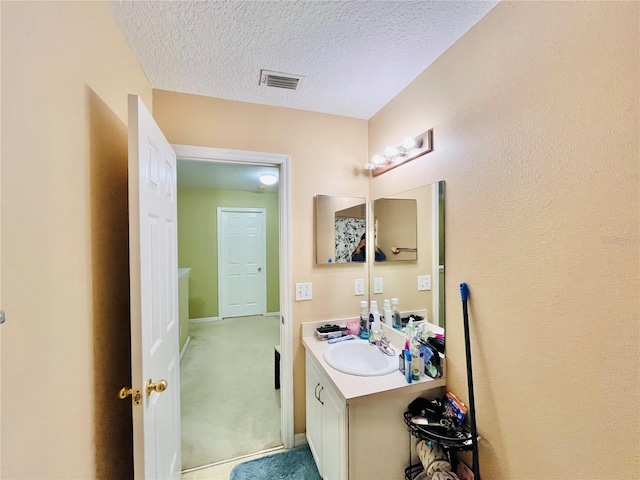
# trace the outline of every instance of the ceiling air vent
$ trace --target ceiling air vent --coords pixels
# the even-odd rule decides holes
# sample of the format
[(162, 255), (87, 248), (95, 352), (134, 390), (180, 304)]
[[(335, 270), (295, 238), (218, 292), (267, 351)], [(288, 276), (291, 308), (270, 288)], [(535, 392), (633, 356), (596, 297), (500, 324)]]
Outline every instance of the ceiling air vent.
[(291, 90), (296, 90), (301, 86), (304, 76), (279, 72), (275, 72), (266, 70), (261, 70), (260, 75), (260, 85), (265, 85), (269, 87), (279, 88)]

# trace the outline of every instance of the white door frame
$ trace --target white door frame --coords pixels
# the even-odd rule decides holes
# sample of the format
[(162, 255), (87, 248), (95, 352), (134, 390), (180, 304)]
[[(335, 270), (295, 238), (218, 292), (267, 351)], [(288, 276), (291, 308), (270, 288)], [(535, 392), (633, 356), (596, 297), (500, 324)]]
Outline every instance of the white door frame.
[(294, 448), (294, 412), (293, 389), (292, 312), (291, 283), (291, 236), (290, 219), (291, 199), (290, 159), (289, 155), (184, 145), (172, 145), (178, 159), (192, 160), (213, 163), (233, 163), (249, 165), (275, 166), (279, 168), (279, 262), (280, 310), (281, 325), (280, 329), (281, 349), (281, 360), (280, 364), (281, 374), (281, 432), (284, 448)]
[[(266, 208), (260, 208), (221, 207), (217, 207), (217, 233), (218, 259), (221, 259), (221, 253), (223, 245), (225, 241), (223, 233), (221, 226), (223, 225), (222, 216), (223, 212), (246, 213), (257, 213), (261, 215), (261, 229), (262, 233), (261, 244), (262, 255), (261, 288), (260, 298), (261, 304), (261, 314), (265, 315), (267, 311), (267, 294), (266, 296), (267, 284), (266, 259), (267, 259), (266, 246)], [(226, 293), (227, 289), (226, 266), (222, 263), (218, 260), (218, 315), (220, 319), (226, 318), (227, 312)]]

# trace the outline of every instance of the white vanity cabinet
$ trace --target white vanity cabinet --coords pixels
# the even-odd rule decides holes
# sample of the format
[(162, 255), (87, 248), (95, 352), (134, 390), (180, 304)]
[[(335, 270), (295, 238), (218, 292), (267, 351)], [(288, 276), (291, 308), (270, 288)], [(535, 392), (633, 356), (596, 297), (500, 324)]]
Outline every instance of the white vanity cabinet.
[(347, 480), (347, 409), (345, 401), (333, 387), (314, 358), (307, 351), (306, 358), (306, 408), (307, 440), (321, 475), (326, 480)]
[(407, 446), (409, 435), (403, 417), (408, 405), (418, 397), (430, 398), (443, 397), (446, 380), (425, 378), (407, 385), (404, 375), (397, 371), (387, 375), (365, 377), (347, 374), (330, 367), (324, 359), (324, 353), (331, 345), (315, 338), (312, 327), (321, 326), (312, 323), (305, 333), (303, 323), (303, 344), (306, 350), (306, 437), (321, 475), (326, 480), (385, 480), (403, 478), (405, 469), (410, 461)]

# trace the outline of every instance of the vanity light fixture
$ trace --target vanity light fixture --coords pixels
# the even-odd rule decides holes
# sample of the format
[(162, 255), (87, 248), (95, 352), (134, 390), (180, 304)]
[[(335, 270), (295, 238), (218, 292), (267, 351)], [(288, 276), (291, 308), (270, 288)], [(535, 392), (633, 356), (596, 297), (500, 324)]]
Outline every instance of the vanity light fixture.
[(269, 185), (273, 185), (277, 182), (277, 178), (276, 175), (272, 174), (263, 174), (259, 177), (259, 181), (264, 185), (271, 186)]
[(371, 161), (364, 164), (364, 170), (371, 170), (373, 176), (379, 175), (400, 165), (432, 151), (433, 149), (433, 130), (430, 129), (415, 137), (409, 137), (405, 138), (401, 145), (396, 147), (392, 146), (387, 146), (383, 155), (378, 154), (372, 157)]

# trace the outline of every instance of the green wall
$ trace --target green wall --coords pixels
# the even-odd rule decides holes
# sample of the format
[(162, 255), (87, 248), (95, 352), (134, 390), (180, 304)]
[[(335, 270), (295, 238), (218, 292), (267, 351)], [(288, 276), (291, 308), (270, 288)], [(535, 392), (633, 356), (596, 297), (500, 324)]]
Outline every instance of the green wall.
[(180, 268), (191, 268), (189, 288), (189, 318), (218, 317), (217, 207), (266, 208), (267, 292), (267, 312), (279, 312), (279, 238), (278, 197), (277, 193), (265, 193), (178, 187), (178, 262)]

